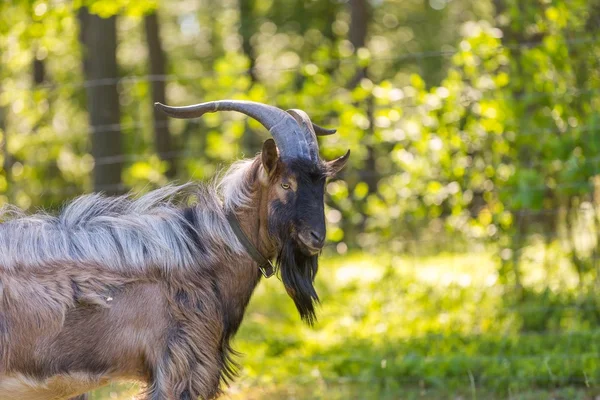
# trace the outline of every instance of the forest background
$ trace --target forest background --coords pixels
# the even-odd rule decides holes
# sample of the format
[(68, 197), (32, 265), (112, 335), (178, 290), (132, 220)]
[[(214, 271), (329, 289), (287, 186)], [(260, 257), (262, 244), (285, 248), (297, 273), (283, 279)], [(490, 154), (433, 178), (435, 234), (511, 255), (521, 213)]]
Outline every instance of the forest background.
[[(350, 163), (340, 178), (327, 183), (326, 210), (329, 244), (324, 253), (318, 283), (323, 294), (320, 323), (314, 328), (303, 327), (277, 281), (261, 285), (237, 342), (243, 352), (241, 377), (226, 394), (233, 398), (464, 398), (594, 398), (600, 382), (600, 306), (597, 293), (600, 286), (600, 2), (596, 0), (220, 0), (165, 0), (161, 1), (105, 0), (7, 0), (0, 5), (0, 201), (28, 209), (57, 209), (67, 200), (85, 192), (140, 193), (173, 181), (206, 180), (235, 159), (256, 154), (268, 134), (260, 125), (236, 114), (209, 115), (199, 120), (169, 120), (152, 109), (155, 101), (178, 105), (225, 98), (245, 99), (305, 110), (318, 125), (338, 128), (338, 134), (321, 140), (321, 155), (330, 159), (352, 149)], [(125, 385), (98, 392), (95, 398), (126, 398), (132, 389)]]

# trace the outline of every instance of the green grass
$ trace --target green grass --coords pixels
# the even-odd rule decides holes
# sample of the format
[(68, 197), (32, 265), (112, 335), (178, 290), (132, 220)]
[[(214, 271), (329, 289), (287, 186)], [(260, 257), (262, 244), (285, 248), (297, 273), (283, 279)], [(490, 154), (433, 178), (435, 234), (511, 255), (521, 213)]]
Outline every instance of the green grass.
[[(551, 291), (543, 290), (547, 279), (532, 266), (528, 278), (534, 289), (517, 306), (506, 303), (505, 288), (498, 283), (495, 265), (488, 254), (444, 255), (433, 257), (400, 257), (383, 254), (376, 256), (357, 253), (343, 257), (325, 257), (317, 280), (322, 300), (318, 324), (311, 328), (301, 323), (294, 308), (277, 278), (261, 283), (252, 301), (234, 347), (245, 354), (239, 361), (243, 367), (240, 375), (223, 398), (234, 399), (496, 399), (593, 399), (600, 391), (600, 330), (595, 323), (576, 307), (580, 303), (563, 303), (573, 299), (573, 287), (559, 284)], [(131, 399), (133, 387), (108, 387), (93, 399)], [(566, 274), (562, 282), (570, 282)]]

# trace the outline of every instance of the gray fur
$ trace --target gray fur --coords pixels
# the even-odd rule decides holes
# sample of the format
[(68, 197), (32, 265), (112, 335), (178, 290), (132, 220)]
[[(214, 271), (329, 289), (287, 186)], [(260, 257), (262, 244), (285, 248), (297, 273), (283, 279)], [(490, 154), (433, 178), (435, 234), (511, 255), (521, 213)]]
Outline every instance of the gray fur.
[[(203, 259), (208, 262), (216, 259), (218, 255), (210, 253), (222, 249), (228, 249), (231, 253), (240, 254), (244, 251), (225, 218), (223, 203), (230, 206), (242, 204), (248, 198), (243, 180), (250, 163), (236, 163), (224, 176), (219, 185), (198, 185), (190, 183), (179, 186), (169, 186), (152, 191), (136, 199), (129, 195), (117, 197), (107, 197), (100, 194), (84, 195), (71, 202), (56, 216), (41, 212), (29, 216), (14, 207), (7, 207), (0, 211), (0, 218), (5, 221), (0, 226), (0, 265), (7, 270), (20, 266), (42, 267), (51, 263), (68, 261), (96, 263), (118, 271), (133, 271), (156, 267), (167, 273), (176, 268), (193, 268)], [(202, 255), (189, 234), (189, 225), (182, 212), (182, 207), (191, 203), (195, 197), (198, 206), (194, 207), (197, 234), (204, 242)]]

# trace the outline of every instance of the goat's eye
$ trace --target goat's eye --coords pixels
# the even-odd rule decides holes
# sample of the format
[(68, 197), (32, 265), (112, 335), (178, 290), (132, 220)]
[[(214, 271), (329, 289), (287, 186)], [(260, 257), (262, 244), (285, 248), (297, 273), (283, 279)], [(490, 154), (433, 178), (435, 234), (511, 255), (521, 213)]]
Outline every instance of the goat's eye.
[(288, 190), (290, 189), (290, 185), (286, 183), (282, 183), (281, 186), (284, 190)]

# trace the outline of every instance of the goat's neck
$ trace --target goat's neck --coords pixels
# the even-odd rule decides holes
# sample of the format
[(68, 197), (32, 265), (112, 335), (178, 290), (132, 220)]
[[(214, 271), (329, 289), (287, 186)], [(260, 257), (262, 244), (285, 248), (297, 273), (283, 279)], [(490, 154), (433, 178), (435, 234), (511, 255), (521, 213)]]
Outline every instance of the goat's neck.
[(275, 246), (269, 234), (268, 223), (268, 212), (267, 189), (258, 182), (256, 182), (256, 186), (250, 203), (245, 207), (235, 210), (235, 213), (245, 234), (262, 255), (270, 259), (275, 256)]
[[(255, 288), (260, 280), (261, 274), (256, 263), (249, 254), (245, 254), (232, 265), (222, 271), (220, 275), (221, 291), (227, 293), (224, 306), (226, 307), (225, 315), (229, 317), (227, 337), (235, 334), (242, 320), (247, 305)], [(237, 208), (233, 210), (240, 223), (243, 231), (255, 247), (267, 258), (272, 258), (275, 254), (275, 246), (269, 237), (267, 219), (268, 212), (267, 191), (259, 182), (255, 181), (255, 186), (252, 192), (251, 201), (243, 207)]]

